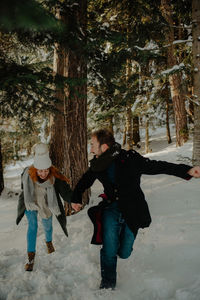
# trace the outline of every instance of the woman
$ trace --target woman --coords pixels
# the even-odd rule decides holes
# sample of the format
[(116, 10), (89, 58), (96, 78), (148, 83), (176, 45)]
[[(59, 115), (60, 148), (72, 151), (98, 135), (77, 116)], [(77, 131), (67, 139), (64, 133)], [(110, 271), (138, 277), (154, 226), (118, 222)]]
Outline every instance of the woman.
[(25, 213), (28, 221), (27, 242), (28, 261), (25, 266), (25, 271), (32, 271), (33, 269), (35, 255), (38, 223), (37, 217), (38, 213), (42, 219), (42, 223), (45, 235), (48, 254), (55, 251), (52, 241), (52, 234), (53, 230), (52, 223), (52, 215), (55, 214), (66, 236), (68, 236), (67, 232), (65, 211), (60, 196), (61, 196), (64, 201), (70, 202), (72, 192), (70, 188), (68, 179), (63, 175), (53, 166), (49, 157), (49, 153), (47, 145), (42, 143), (40, 143), (35, 146), (34, 165), (25, 169), (22, 175), (22, 192), (19, 197), (18, 208), (18, 214), (16, 222), (18, 225)]

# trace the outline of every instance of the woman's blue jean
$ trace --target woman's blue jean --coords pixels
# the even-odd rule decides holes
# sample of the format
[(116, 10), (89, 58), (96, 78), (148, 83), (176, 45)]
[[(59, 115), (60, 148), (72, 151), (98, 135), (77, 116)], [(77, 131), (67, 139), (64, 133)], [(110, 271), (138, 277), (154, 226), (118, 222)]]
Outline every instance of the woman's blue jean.
[(101, 274), (103, 283), (111, 287), (114, 287), (116, 283), (117, 256), (124, 259), (128, 258), (131, 254), (133, 249), (133, 245), (135, 238), (133, 232), (129, 228), (122, 217), (122, 215), (119, 210), (117, 202), (114, 202), (104, 209), (103, 216), (103, 246), (100, 253), (101, 267)]
[[(28, 222), (27, 239), (27, 252), (35, 252), (36, 250), (37, 228), (38, 230), (38, 220), (37, 215), (38, 217), (38, 212), (34, 210), (33, 211), (27, 210), (25, 212)], [(47, 219), (42, 218), (43, 230), (44, 228), (46, 242), (52, 241), (52, 235), (53, 231), (52, 222), (52, 216)]]

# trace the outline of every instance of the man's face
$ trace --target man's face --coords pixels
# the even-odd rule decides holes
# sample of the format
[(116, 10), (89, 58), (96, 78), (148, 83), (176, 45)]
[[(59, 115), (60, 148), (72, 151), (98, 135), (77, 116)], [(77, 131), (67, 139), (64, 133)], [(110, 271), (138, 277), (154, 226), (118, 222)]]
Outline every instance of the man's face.
[(100, 144), (95, 136), (92, 136), (91, 139), (91, 148), (90, 152), (94, 154), (94, 156), (95, 154), (97, 158), (98, 157), (105, 151), (102, 151), (102, 144), (100, 147)]

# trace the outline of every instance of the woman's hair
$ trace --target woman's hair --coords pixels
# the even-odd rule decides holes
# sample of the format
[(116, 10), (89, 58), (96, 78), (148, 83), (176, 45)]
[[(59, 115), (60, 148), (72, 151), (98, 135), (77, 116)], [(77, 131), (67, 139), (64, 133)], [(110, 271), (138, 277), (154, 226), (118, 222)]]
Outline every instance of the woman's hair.
[[(65, 181), (69, 184), (70, 183), (69, 179), (64, 176), (64, 175), (60, 173), (58, 169), (53, 166), (52, 165), (49, 169), (49, 173), (46, 179), (49, 179), (51, 183), (53, 183), (53, 179), (54, 177), (63, 180), (61, 181)], [(34, 181), (32, 182), (36, 182), (40, 179), (39, 178), (37, 174), (37, 169), (33, 166), (32, 165), (29, 169), (29, 174), (31, 178)]]
[(91, 136), (96, 138), (100, 145), (105, 144), (106, 144), (110, 147), (115, 143), (115, 139), (112, 133), (113, 132), (111, 132), (107, 129), (102, 129), (92, 132)]

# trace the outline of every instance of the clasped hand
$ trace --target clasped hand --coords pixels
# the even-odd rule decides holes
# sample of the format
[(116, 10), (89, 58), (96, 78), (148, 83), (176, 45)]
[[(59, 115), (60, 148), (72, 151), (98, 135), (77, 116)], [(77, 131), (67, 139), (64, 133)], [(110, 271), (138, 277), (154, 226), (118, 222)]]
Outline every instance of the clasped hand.
[(72, 209), (76, 212), (80, 211), (82, 207), (82, 204), (78, 203), (71, 203)]
[(196, 167), (191, 168), (188, 172), (189, 175), (196, 178), (200, 178), (200, 166), (194, 166)]

